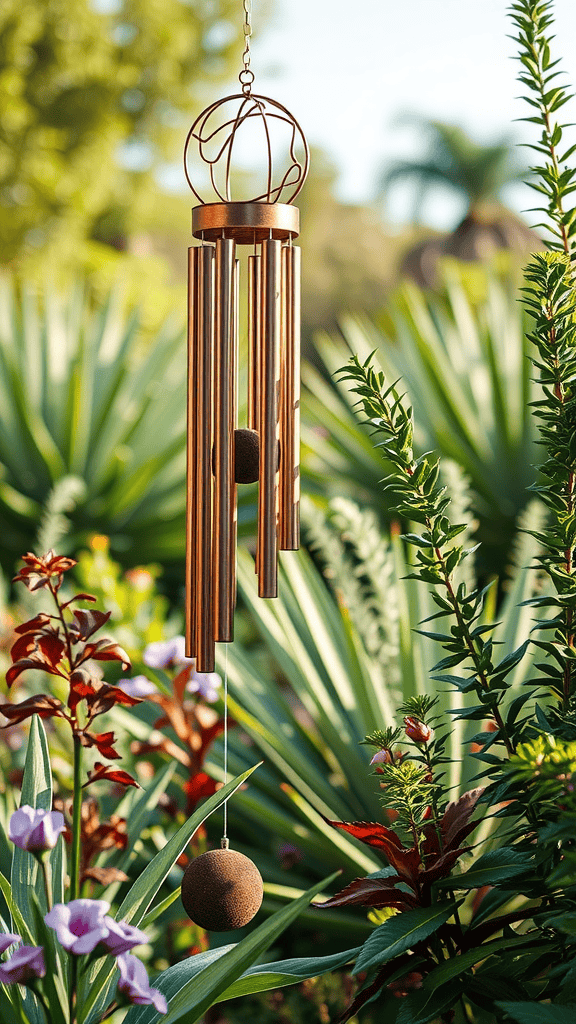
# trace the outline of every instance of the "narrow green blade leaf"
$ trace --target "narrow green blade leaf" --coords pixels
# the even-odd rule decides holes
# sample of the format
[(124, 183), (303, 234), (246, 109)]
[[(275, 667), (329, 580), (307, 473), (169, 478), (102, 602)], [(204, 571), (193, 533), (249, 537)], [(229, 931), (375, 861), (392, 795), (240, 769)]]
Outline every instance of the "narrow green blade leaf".
[(414, 944), (428, 937), (453, 915), (455, 908), (455, 903), (403, 912), (391, 918), (375, 929), (363, 946), (354, 968), (354, 974), (367, 970), (373, 966), (385, 963), (406, 950), (413, 948)]
[[(225, 993), (253, 961), (263, 953), (310, 902), (314, 896), (334, 880), (338, 873), (334, 873), (326, 879), (317, 883), (299, 898), (275, 914), (242, 940), (208, 968), (191, 978), (170, 1000), (167, 1015), (161, 1019), (164, 1024), (174, 1024), (177, 1020), (185, 1024), (193, 1024), (201, 1018), (208, 1008)], [(133, 1024), (129, 1014), (126, 1019), (127, 1024)], [(160, 1019), (152, 1017), (152, 1022)]]
[[(20, 806), (28, 805), (34, 808), (52, 810), (52, 779), (48, 747), (44, 727), (40, 718), (34, 714), (31, 723), (21, 793)], [(47, 905), (43, 879), (38, 865), (33, 855), (15, 846), (13, 856), (10, 884), (14, 904), (18, 907), (23, 921), (30, 922), (34, 921), (31, 894), (36, 893), (43, 911), (47, 912)], [(30, 990), (26, 989), (23, 998), (24, 1010), (31, 1024), (44, 1024), (44, 1016), (36, 999)], [(61, 863), (54, 863), (59, 856), (53, 850), (51, 854), (52, 874), (57, 870), (61, 873)], [(11, 908), (15, 928), (17, 924), (17, 916)], [(31, 944), (38, 945), (35, 939)]]
[(510, 848), (490, 852), (480, 858), (472, 869), (462, 874), (443, 879), (436, 883), (438, 888), (461, 889), (472, 889), (487, 885), (494, 885), (503, 880), (513, 877), (529, 870), (533, 863), (532, 859), (524, 852)]
[[(196, 831), (211, 814), (249, 778), (258, 765), (255, 765), (228, 783), (202, 804), (146, 867), (127, 894), (116, 915), (117, 920), (139, 925), (170, 870)], [(80, 1007), (78, 1015), (79, 1024), (98, 1019), (107, 1004), (113, 976), (117, 969), (115, 959), (107, 956), (99, 971), (97, 965), (87, 974), (80, 999)]]
[(572, 1024), (576, 1018), (576, 1003), (560, 1005), (542, 1004), (526, 1002), (500, 1002), (495, 1004), (506, 1012), (517, 1024)]

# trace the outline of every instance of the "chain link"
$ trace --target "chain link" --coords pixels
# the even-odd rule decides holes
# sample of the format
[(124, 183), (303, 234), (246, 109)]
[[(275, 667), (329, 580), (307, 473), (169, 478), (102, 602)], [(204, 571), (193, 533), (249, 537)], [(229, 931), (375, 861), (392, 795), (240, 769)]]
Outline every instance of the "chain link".
[(252, 82), (254, 81), (254, 75), (250, 67), (251, 56), (250, 43), (250, 38), (252, 34), (251, 16), (252, 10), (252, 0), (243, 0), (244, 21), (243, 23), (244, 45), (244, 50), (242, 58), (243, 62), (243, 68), (239, 75), (239, 79), (242, 86), (242, 91), (246, 96), (250, 96)]

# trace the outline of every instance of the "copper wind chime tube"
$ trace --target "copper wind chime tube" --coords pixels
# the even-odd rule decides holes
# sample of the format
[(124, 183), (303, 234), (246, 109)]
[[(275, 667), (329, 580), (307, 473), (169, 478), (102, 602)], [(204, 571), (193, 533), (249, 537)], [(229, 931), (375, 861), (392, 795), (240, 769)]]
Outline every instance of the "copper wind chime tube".
[[(308, 165), (308, 148), (300, 126), (280, 103), (251, 93), (252, 73), (245, 58), (241, 74), (242, 92), (214, 103), (198, 117), (185, 140), (185, 174), (199, 205), (192, 210), (192, 234), (201, 243), (188, 249), (188, 290), (187, 514), (186, 519), (186, 656), (195, 658), (197, 671), (210, 672), (215, 668), (215, 643), (232, 641), (236, 586), (237, 486), (258, 481), (258, 516), (255, 561), (260, 598), (278, 596), (278, 551), (299, 548), (300, 250), (293, 243), (299, 232), (299, 210), (290, 204), (304, 182)], [(268, 169), (265, 189), (250, 201), (232, 201), (230, 191), (232, 146), (240, 129), (256, 121), (263, 126)], [(192, 140), (197, 143), (200, 156), (207, 166), (216, 202), (204, 203), (188, 177), (187, 154)], [(288, 135), (288, 167), (278, 184), (273, 184), (271, 140), (272, 130), (280, 125)], [(238, 428), (238, 336), (247, 337), (248, 363), (245, 427)], [(243, 246), (252, 247), (244, 266), (236, 256)], [(217, 183), (217, 170), (223, 166), (223, 187)], [(240, 326), (240, 309), (246, 309), (246, 323)], [(246, 300), (240, 299), (246, 277)]]

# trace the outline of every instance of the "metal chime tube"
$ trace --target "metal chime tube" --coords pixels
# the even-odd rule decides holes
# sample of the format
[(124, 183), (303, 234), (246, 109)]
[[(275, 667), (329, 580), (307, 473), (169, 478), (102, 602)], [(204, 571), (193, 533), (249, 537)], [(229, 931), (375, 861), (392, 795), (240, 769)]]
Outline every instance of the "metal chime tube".
[(237, 321), (235, 314), (235, 244), (233, 239), (219, 238), (216, 242), (215, 265), (214, 398), (214, 467), (213, 557), (214, 605), (214, 640), (222, 642), (233, 640), (233, 620), (235, 601), (235, 558), (236, 536), (235, 525), (234, 440), (236, 384), (233, 375), (236, 360), (234, 326)]
[(195, 405), (196, 415), (196, 517), (197, 539), (195, 558), (195, 582), (196, 635), (195, 650), (198, 671), (213, 672), (215, 657), (213, 611), (212, 536), (212, 481), (213, 409), (212, 360), (214, 332), (213, 307), (214, 249), (210, 246), (201, 246), (198, 250), (198, 302), (194, 316), (195, 326), (193, 333), (196, 340), (196, 355), (194, 363), (197, 373), (192, 401)]
[(259, 431), (259, 381), (260, 355), (261, 291), (261, 256), (255, 254), (248, 257), (248, 397), (247, 424), (248, 428)]
[(261, 299), (262, 321), (260, 353), (259, 398), (260, 449), (258, 520), (257, 564), (259, 576), (259, 597), (277, 597), (278, 509), (278, 421), (281, 309), (281, 242), (271, 238), (262, 241), (262, 272)]
[(188, 315), (187, 362), (187, 459), (186, 482), (186, 595), (185, 622), (185, 657), (194, 657), (196, 644), (196, 590), (195, 586), (197, 519), (198, 503), (197, 499), (195, 454), (197, 449), (196, 384), (198, 373), (197, 361), (198, 345), (197, 333), (198, 329), (199, 287), (200, 276), (199, 272), (198, 247), (189, 247), (188, 252)]
[(281, 448), (279, 518), (279, 546), (281, 550), (298, 550), (300, 539), (299, 500), (300, 496), (299, 459), (300, 437), (300, 248), (289, 245), (282, 249), (283, 295), (283, 329), (282, 333), (283, 347), (283, 369), (280, 408), (280, 442)]

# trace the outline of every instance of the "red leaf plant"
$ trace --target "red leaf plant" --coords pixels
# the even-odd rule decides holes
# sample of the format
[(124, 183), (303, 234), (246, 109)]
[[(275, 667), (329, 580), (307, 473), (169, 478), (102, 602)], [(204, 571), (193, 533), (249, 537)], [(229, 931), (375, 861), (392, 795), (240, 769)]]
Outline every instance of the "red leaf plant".
[[(69, 685), (66, 704), (51, 694), (40, 694), (29, 697), (19, 703), (0, 702), (0, 712), (8, 721), (8, 725), (19, 723), (36, 714), (45, 719), (53, 717), (64, 719), (69, 723), (75, 740), (85, 747), (95, 747), (102, 758), (117, 759), (121, 756), (115, 748), (114, 732), (94, 732), (91, 727), (96, 717), (108, 711), (116, 704), (136, 705), (140, 700), (103, 681), (98, 662), (118, 661), (126, 671), (130, 666), (130, 659), (124, 650), (111, 638), (92, 639), (108, 620), (111, 614), (94, 609), (72, 608), (77, 601), (95, 603), (94, 595), (80, 593), (65, 601), (61, 600), (60, 593), (64, 574), (76, 564), (74, 559), (58, 556), (51, 550), (42, 557), (29, 553), (23, 556), (24, 566), (14, 578), (14, 582), (22, 582), (32, 592), (45, 587), (52, 595), (56, 613), (41, 612), (15, 629), (16, 638), (11, 649), (12, 664), (5, 675), (9, 687), (13, 686), (26, 671), (33, 669), (64, 680)], [(116, 771), (114, 779), (101, 763), (89, 776), (85, 786), (104, 777), (123, 785), (137, 785), (128, 773)]]
[[(213, 742), (224, 730), (224, 719), (220, 718), (214, 709), (201, 702), (187, 699), (186, 686), (194, 674), (195, 663), (191, 661), (186, 663), (173, 680), (173, 696), (158, 693), (152, 694), (148, 699), (160, 707), (164, 713), (154, 722), (154, 729), (161, 731), (168, 728), (173, 732), (175, 739), (165, 734), (148, 742), (132, 741), (131, 748), (133, 754), (162, 753), (179, 762), (186, 770), (188, 776), (184, 785), (186, 800), (186, 816), (190, 815), (200, 800), (212, 795), (220, 784), (203, 770), (205, 759)], [(234, 724), (229, 719), (229, 726)]]
[(406, 847), (394, 831), (379, 823), (367, 822), (341, 822), (323, 819), (330, 825), (346, 832), (372, 848), (381, 850), (396, 874), (381, 878), (357, 878), (332, 898), (316, 905), (323, 908), (359, 905), (379, 909), (390, 908), (402, 910), (431, 905), (431, 887), (433, 882), (448, 876), (459, 857), (471, 848), (462, 844), (478, 823), (470, 819), (483, 790), (479, 788), (462, 795), (457, 801), (448, 804), (439, 822), (439, 828), (432, 822), (423, 826), (421, 843)]
[[(89, 880), (105, 886), (117, 881), (127, 881), (129, 876), (116, 867), (94, 866), (90, 863), (102, 852), (115, 849), (125, 850), (128, 845), (127, 820), (113, 813), (108, 821), (101, 821), (98, 802), (91, 797), (82, 802), (81, 815), (81, 846), (79, 878), (81, 886)], [(71, 802), (58, 799), (54, 803), (55, 807), (67, 816), (71, 814)], [(72, 833), (68, 823), (64, 835), (66, 843), (72, 843)], [(98, 778), (111, 778), (111, 775), (100, 775), (96, 770), (105, 768), (105, 766), (96, 762), (94, 774), (98, 774)], [(88, 781), (96, 781), (93, 777)], [(117, 774), (112, 770), (112, 775)]]

